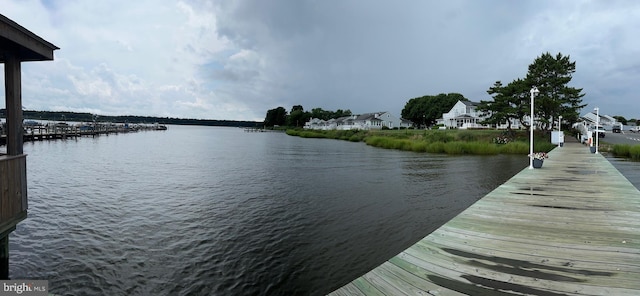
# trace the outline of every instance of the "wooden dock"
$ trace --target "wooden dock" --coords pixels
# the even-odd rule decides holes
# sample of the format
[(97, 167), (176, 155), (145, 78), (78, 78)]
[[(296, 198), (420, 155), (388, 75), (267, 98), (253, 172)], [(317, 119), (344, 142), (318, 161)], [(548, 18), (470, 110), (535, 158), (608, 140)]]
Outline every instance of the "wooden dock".
[[(91, 137), (95, 137), (100, 135), (104, 135), (135, 132), (153, 130), (164, 130), (168, 129), (165, 125), (137, 124), (131, 126), (122, 124), (98, 124), (94, 126), (70, 125), (52, 125), (54, 124), (45, 126), (41, 125), (25, 127), (22, 135), (23, 137), (23, 142), (64, 139), (81, 137), (86, 136)], [(6, 141), (6, 135), (0, 133), (0, 145), (5, 145)]]
[(329, 295), (640, 295), (640, 192), (600, 154), (592, 154), (587, 147), (577, 143), (565, 143), (564, 147), (554, 149), (541, 169), (525, 169), (438, 229), (388, 261)]

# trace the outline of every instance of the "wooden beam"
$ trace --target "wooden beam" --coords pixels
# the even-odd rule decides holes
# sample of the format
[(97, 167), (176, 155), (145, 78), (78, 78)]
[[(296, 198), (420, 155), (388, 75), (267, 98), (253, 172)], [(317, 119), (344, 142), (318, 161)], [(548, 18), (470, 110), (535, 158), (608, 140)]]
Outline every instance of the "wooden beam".
[(53, 51), (59, 48), (36, 35), (30, 31), (4, 16), (0, 14), (0, 39), (3, 43), (0, 49), (0, 51), (9, 47), (13, 47), (12, 50), (17, 54), (19, 59), (23, 61), (29, 61), (54, 60)]
[(5, 73), (5, 89), (6, 109), (7, 139), (7, 155), (19, 155), (23, 153), (23, 131), (22, 122), (23, 118), (21, 96), (21, 66), (20, 61), (14, 53), (8, 52), (5, 55), (5, 63), (4, 67)]

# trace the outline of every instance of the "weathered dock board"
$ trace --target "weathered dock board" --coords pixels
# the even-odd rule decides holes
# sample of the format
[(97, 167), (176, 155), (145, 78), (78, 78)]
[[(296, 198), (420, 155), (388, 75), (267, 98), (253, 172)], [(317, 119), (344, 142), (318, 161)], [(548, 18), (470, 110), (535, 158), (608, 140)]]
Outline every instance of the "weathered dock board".
[(576, 143), (566, 143), (563, 147), (553, 150), (541, 169), (525, 169), (438, 229), (385, 263), (329, 295), (640, 295), (640, 192), (600, 154), (591, 154), (586, 146)]

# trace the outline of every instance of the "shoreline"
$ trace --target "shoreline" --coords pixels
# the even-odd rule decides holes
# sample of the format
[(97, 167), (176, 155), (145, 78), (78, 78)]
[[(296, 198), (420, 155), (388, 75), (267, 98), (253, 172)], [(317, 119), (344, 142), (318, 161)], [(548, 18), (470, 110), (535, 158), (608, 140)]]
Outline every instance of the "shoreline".
[[(409, 129), (397, 130), (371, 130), (367, 131), (357, 130), (330, 130), (326, 131), (316, 130), (287, 129), (287, 135), (308, 138), (321, 138), (342, 140), (354, 142), (363, 142), (370, 146), (381, 148), (427, 153), (441, 153), (453, 155), (486, 155), (509, 154), (522, 154), (527, 155), (529, 151), (529, 141), (527, 133), (523, 131), (485, 130), (413, 130)], [(548, 152), (557, 147), (548, 140), (549, 135), (544, 133), (537, 133), (534, 138), (534, 151)]]

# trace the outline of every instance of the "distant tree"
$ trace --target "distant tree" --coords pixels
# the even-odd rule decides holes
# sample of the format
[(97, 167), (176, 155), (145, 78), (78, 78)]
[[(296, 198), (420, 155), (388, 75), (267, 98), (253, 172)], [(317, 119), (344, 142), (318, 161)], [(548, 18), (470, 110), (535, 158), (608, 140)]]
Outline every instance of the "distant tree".
[(437, 119), (442, 117), (443, 113), (450, 111), (453, 106), (459, 101), (469, 101), (464, 96), (458, 93), (452, 93), (446, 94), (442, 93), (435, 96), (430, 96), (428, 95), (411, 99), (406, 103), (401, 113), (402, 117), (418, 124), (429, 125), (433, 125)]
[(340, 109), (337, 109), (331, 117), (332, 118), (338, 118), (352, 115), (352, 112), (348, 109), (344, 110)]
[(313, 108), (309, 114), (310, 118), (316, 118), (324, 120), (327, 120), (352, 115), (352, 112), (348, 109), (345, 110), (339, 109), (334, 112), (335, 111), (324, 110), (321, 108)]
[(326, 120), (330, 119), (330, 112), (328, 111), (326, 111), (321, 108), (313, 108), (311, 111), (311, 115), (310, 113), (311, 118), (316, 118), (324, 120)]
[(616, 119), (616, 120), (624, 125), (627, 125), (628, 121), (628, 120), (624, 118), (626, 117), (620, 116), (614, 116), (612, 117)]
[(539, 94), (535, 99), (535, 115), (542, 129), (549, 130), (553, 129), (553, 122), (557, 121), (558, 116), (562, 116), (565, 121), (572, 122), (576, 122), (579, 117), (579, 110), (583, 108), (587, 104), (582, 104), (582, 98), (584, 95), (581, 88), (576, 88), (568, 86), (572, 78), (572, 74), (576, 72), (576, 63), (570, 61), (570, 56), (563, 56), (560, 52), (554, 57), (548, 52), (536, 58), (533, 63), (529, 65), (527, 76), (525, 80), (529, 84), (529, 88), (535, 86), (539, 89)]
[(627, 122), (627, 124), (632, 123), (637, 125), (637, 119), (631, 118), (633, 119), (628, 119)]
[(298, 127), (302, 126), (311, 118), (311, 114), (308, 112), (304, 112), (304, 108), (300, 105), (294, 105), (291, 110), (290, 114), (287, 118), (287, 125), (289, 126), (293, 126)]
[(511, 97), (506, 92), (506, 87), (503, 87), (501, 81), (496, 81), (492, 87), (486, 92), (493, 97), (493, 101), (489, 101), (481, 100), (477, 108), (486, 118), (481, 124), (488, 124), (495, 125), (507, 122), (507, 130), (511, 130), (511, 118), (515, 117), (515, 108), (511, 102)]
[(481, 101), (478, 107), (478, 111), (489, 117), (483, 121), (483, 124), (498, 124), (507, 123), (507, 129), (510, 130), (512, 120), (519, 120), (521, 124), (528, 128), (528, 122), (524, 121), (524, 117), (530, 113), (526, 107), (530, 106), (524, 102), (529, 99), (529, 91), (528, 86), (524, 80), (520, 79), (516, 79), (506, 86), (502, 86), (501, 81), (496, 81), (492, 87), (486, 92), (493, 97), (493, 101)]
[(493, 101), (482, 101), (478, 109), (490, 117), (484, 123), (498, 123), (517, 118), (525, 127), (529, 128), (529, 123), (523, 119), (530, 115), (530, 89), (535, 85), (540, 92), (535, 99), (534, 117), (542, 130), (553, 130), (553, 124), (561, 115), (566, 122), (578, 122), (579, 112), (586, 104), (582, 104), (583, 93), (581, 89), (568, 86), (576, 67), (575, 62), (571, 62), (569, 57), (558, 53), (555, 57), (547, 52), (536, 58), (533, 63), (529, 65), (527, 75), (524, 80), (519, 78), (510, 83), (505, 88), (498, 80), (487, 92), (493, 97)]
[(286, 123), (287, 116), (287, 112), (285, 108), (283, 107), (276, 107), (278, 108), (268, 110), (265, 118), (264, 125), (267, 126), (272, 127), (276, 125), (285, 125)]

